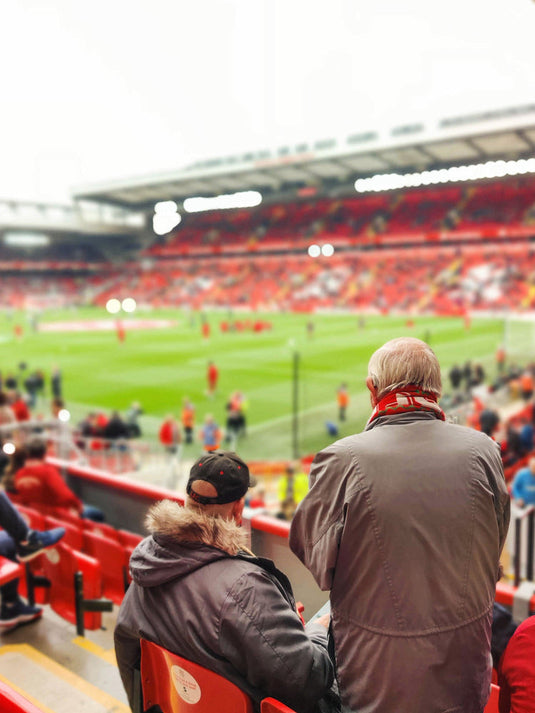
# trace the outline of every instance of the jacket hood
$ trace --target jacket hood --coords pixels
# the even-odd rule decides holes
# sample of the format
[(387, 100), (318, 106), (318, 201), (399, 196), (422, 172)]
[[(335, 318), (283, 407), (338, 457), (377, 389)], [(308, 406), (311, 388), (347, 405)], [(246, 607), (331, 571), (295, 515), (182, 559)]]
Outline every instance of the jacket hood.
[(213, 561), (235, 555), (241, 551), (248, 551), (246, 546), (247, 534), (234, 522), (218, 517), (209, 516), (200, 511), (181, 506), (176, 502), (165, 500), (153, 506), (147, 515), (146, 524), (152, 534), (141, 542), (134, 551), (130, 560), (130, 570), (133, 580), (142, 587), (156, 586), (187, 575)]

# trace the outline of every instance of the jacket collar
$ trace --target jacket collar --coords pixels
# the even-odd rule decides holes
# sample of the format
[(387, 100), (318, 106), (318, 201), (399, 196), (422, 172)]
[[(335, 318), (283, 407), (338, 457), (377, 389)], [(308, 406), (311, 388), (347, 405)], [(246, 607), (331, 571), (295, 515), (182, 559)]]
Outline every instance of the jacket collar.
[(201, 511), (183, 507), (171, 500), (164, 500), (151, 507), (147, 516), (146, 524), (150, 532), (156, 537), (163, 537), (175, 542), (207, 545), (222, 550), (230, 555), (235, 555), (241, 551), (247, 551), (247, 533), (233, 521), (207, 515)]

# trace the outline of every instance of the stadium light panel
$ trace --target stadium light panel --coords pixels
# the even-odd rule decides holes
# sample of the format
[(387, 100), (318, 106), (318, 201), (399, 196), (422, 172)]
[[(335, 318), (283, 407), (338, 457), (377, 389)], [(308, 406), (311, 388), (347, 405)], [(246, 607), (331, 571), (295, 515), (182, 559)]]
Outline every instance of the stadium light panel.
[(17, 232), (5, 232), (4, 239), (5, 244), (14, 246), (25, 247), (40, 247), (50, 245), (50, 239), (48, 235), (41, 233), (15, 231)]
[(309, 246), (308, 251), (308, 255), (313, 258), (319, 257), (321, 253), (321, 249), (319, 245), (314, 244)]
[(161, 201), (155, 204), (154, 209), (156, 214), (168, 215), (172, 215), (176, 213), (178, 207), (175, 201), (168, 200), (170, 201)]
[(262, 195), (257, 191), (243, 191), (231, 194), (224, 194), (213, 197), (192, 197), (185, 200), (183, 204), (185, 211), (191, 213), (212, 210), (240, 208), (254, 207), (259, 205), (262, 201)]
[(354, 186), (356, 191), (360, 193), (369, 192), (377, 192), (424, 185), (431, 185), (452, 182), (457, 182), (487, 178), (496, 178), (528, 173), (535, 173), (535, 158), (528, 159), (488, 161), (484, 163), (468, 165), (454, 166), (448, 168), (427, 170), (420, 173), (400, 174), (377, 174), (371, 177), (356, 180)]
[(327, 243), (322, 246), (321, 251), (321, 252), (324, 257), (331, 257), (334, 253), (334, 248), (332, 244), (328, 243)]
[(106, 305), (106, 309), (108, 313), (112, 314), (116, 314), (120, 312), (121, 308), (121, 303), (118, 299), (114, 298), (112, 298), (107, 301)]
[(125, 298), (122, 302), (122, 308), (124, 312), (129, 313), (133, 313), (136, 309), (137, 305), (135, 300), (136, 299), (128, 297), (130, 298)]
[(169, 232), (181, 222), (181, 216), (178, 212), (173, 213), (155, 213), (153, 217), (153, 230), (156, 235), (164, 235)]

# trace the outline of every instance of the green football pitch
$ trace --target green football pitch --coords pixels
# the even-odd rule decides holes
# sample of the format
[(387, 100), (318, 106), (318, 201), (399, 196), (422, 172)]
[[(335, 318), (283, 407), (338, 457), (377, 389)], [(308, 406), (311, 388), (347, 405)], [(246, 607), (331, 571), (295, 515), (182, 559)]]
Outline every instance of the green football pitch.
[[(183, 397), (188, 396), (196, 405), (197, 427), (210, 412), (223, 428), (226, 416), (225, 405), (231, 392), (239, 389), (246, 395), (248, 435), (239, 441), (237, 450), (247, 459), (279, 459), (315, 452), (332, 440), (326, 429), (327, 420), (338, 424), (340, 437), (362, 429), (371, 410), (364, 383), (370, 354), (389, 338), (410, 335), (427, 340), (435, 350), (442, 364), (445, 392), (450, 386), (446, 375), (452, 363), (481, 362), (491, 379), (495, 374), (494, 354), (504, 335), (503, 319), (473, 319), (469, 330), (460, 318), (416, 317), (410, 325), (404, 317), (367, 316), (363, 327), (357, 315), (234, 314), (232, 319), (269, 320), (273, 329), (257, 333), (250, 330), (222, 332), (218, 325), (228, 317), (223, 313), (207, 313), (212, 336), (203, 340), (199, 316), (179, 311), (138, 312), (132, 319), (171, 320), (169, 325), (150, 329), (131, 329), (127, 316), (122, 320), (127, 330), (124, 342), (119, 341), (115, 330), (94, 329), (96, 320), (110, 320), (105, 311), (91, 308), (47, 313), (41, 317), (38, 330), (32, 330), (23, 313), (0, 316), (1, 373), (18, 372), (20, 362), (26, 362), (27, 372), (42, 368), (47, 376), (55, 365), (62, 370), (64, 399), (75, 423), (91, 410), (118, 410), (124, 413), (133, 401), (139, 401), (144, 410), (141, 422), (145, 438), (154, 440), (163, 417), (170, 412), (179, 415)], [(351, 399), (345, 423), (337, 423), (336, 390), (342, 382), (347, 382)], [(214, 400), (206, 396), (206, 373), (208, 360), (214, 360), (220, 371), (218, 392)], [(81, 331), (44, 331), (65, 321)], [(15, 324), (23, 325), (23, 337), (15, 337)], [(190, 447), (192, 457), (199, 451), (199, 441)], [(314, 323), (313, 335), (306, 329), (309, 321)]]

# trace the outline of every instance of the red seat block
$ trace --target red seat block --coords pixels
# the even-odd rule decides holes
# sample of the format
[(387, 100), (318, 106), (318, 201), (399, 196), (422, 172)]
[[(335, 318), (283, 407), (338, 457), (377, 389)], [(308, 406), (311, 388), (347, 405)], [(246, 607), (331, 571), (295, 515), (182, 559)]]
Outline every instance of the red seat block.
[(141, 678), (144, 710), (158, 703), (162, 710), (177, 713), (248, 713), (253, 713), (253, 706), (250, 697), (230, 681), (218, 674), (168, 651), (155, 643), (141, 639)]
[(129, 553), (118, 541), (109, 539), (87, 529), (84, 533), (84, 551), (98, 561), (101, 565), (104, 595), (110, 599), (116, 604), (120, 605), (124, 597), (125, 589), (125, 574), (128, 569)]
[[(81, 572), (83, 576), (83, 593), (84, 599), (97, 599), (102, 597), (102, 575), (100, 563), (95, 559), (76, 550), (61, 542), (55, 546), (46, 550), (42, 557), (45, 576), (50, 580), (51, 586), (49, 591), (50, 605), (55, 612), (71, 623), (76, 623), (76, 609), (74, 576), (76, 572)], [(101, 612), (84, 612), (84, 628), (95, 631), (101, 627), (102, 617)]]
[(499, 713), (499, 704), (498, 706), (499, 698), (499, 694), (500, 690), (498, 686), (492, 683), (490, 696), (483, 713)]
[(20, 564), (3, 557), (0, 557), (0, 586), (1, 586), (13, 580), (21, 577), (23, 573), (23, 566)]

